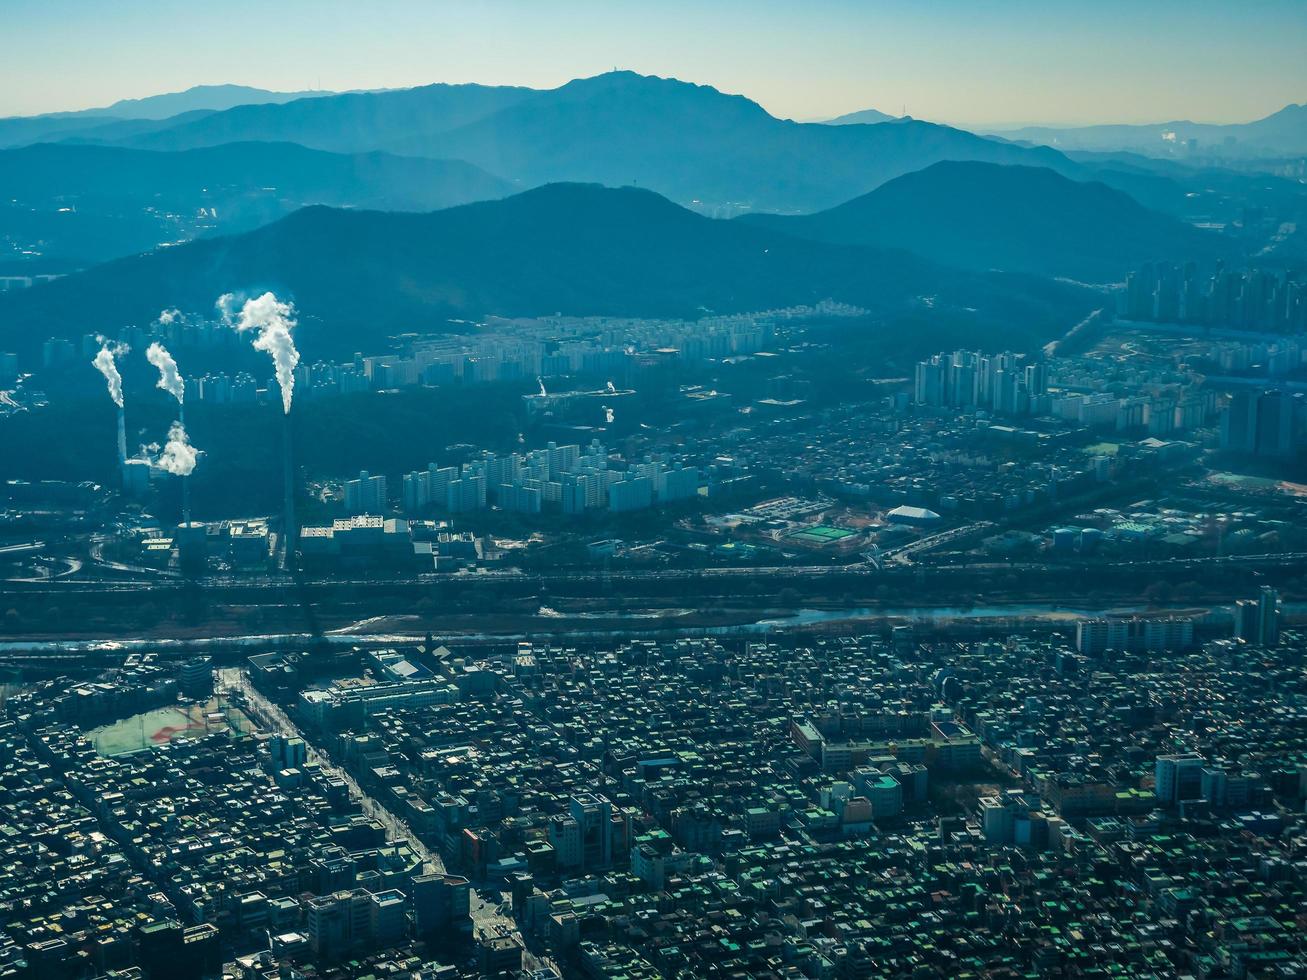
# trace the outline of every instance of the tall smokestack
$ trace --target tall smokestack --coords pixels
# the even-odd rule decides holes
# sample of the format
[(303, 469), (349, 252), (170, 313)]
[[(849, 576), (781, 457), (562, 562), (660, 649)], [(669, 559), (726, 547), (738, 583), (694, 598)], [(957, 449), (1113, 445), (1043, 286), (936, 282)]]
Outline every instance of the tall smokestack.
[(255, 298), (245, 300), (237, 312), (235, 295), (228, 293), (220, 296), (216, 305), (224, 321), (240, 332), (255, 331), (253, 347), (268, 354), (272, 358), (277, 384), (280, 390), (284, 419), (283, 438), (284, 492), (283, 535), (285, 539), (284, 559), (287, 567), (294, 565), (297, 542), (297, 532), (294, 509), (295, 478), (291, 441), (291, 424), (289, 416), (292, 404), (296, 370), (300, 357), (291, 334), (296, 325), (295, 308), (291, 303), (281, 301), (270, 291)]
[(125, 420), (125, 413), (123, 405), (119, 404), (117, 407), (117, 443), (120, 467), (125, 466), (127, 459), (127, 450)]
[[(158, 369), (160, 376), (156, 386), (172, 395), (178, 403), (179, 417), (177, 425), (170, 433), (170, 442), (179, 435), (182, 441), (186, 441), (185, 430), (185, 384), (174, 358), (162, 344), (156, 341), (150, 344), (146, 352), (147, 360)], [(181, 482), (183, 525), (189, 527), (191, 523), (190, 511), (189, 478), (194, 458), (192, 454), (180, 460), (174, 455), (174, 461), (182, 464), (172, 466), (168, 469), (179, 474)], [(178, 310), (163, 310), (157, 321), (160, 325), (166, 327), (172, 324), (178, 316)]]
[(283, 533), (285, 540), (285, 563), (288, 567), (294, 564), (297, 542), (297, 531), (294, 505), (295, 487), (291, 421), (289, 413), (284, 413), (283, 439), (284, 487)]
[(108, 392), (117, 409), (117, 438), (120, 470), (124, 475), (127, 457), (123, 389), (122, 379), (116, 363), (116, 358), (129, 352), (129, 348), (124, 344), (115, 343), (100, 337), (101, 348), (92, 361), (93, 366), (102, 374), (106, 382)]
[(205, 530), (192, 524), (190, 516), (189, 495), (189, 477), (197, 463), (199, 452), (190, 442), (183, 424), (175, 420), (170, 427), (167, 442), (158, 455), (149, 460), (151, 467), (173, 475), (180, 479), (182, 496), (182, 522), (179, 526), (176, 539), (179, 556), (184, 567), (191, 570), (201, 567), (206, 559)]
[[(183, 522), (185, 526), (189, 527), (191, 523), (190, 490), (189, 486), (190, 474), (187, 473), (181, 476), (182, 506)], [(180, 422), (184, 429), (184, 404), (179, 407)]]
[[(277, 383), (280, 389), (284, 412), (289, 413), (292, 403), (296, 369), (301, 358), (292, 338), (292, 331), (297, 324), (294, 305), (281, 301), (269, 291), (256, 298), (246, 300), (234, 320), (235, 329), (240, 332), (255, 331), (254, 348), (269, 354), (273, 361)], [(216, 303), (225, 321), (232, 323), (235, 300), (232, 294), (224, 294)]]

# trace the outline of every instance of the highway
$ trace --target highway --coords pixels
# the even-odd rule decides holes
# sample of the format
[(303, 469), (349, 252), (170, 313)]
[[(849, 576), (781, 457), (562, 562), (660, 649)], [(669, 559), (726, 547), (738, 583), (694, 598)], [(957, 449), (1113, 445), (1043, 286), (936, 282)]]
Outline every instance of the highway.
[(178, 574), (170, 570), (151, 568), (147, 566), (136, 565), (113, 561), (104, 557), (103, 550), (105, 545), (110, 539), (103, 535), (94, 535), (91, 540), (89, 550), (90, 557), (95, 564), (111, 571), (136, 575), (142, 575), (155, 580), (163, 578), (178, 579)]
[[(189, 580), (176, 576), (168, 579), (93, 581), (61, 579), (40, 585), (52, 594), (173, 591), (187, 584), (210, 589), (325, 588), (378, 588), (427, 586), (444, 584), (461, 585), (518, 583), (544, 587), (593, 583), (606, 585), (651, 582), (769, 578), (794, 580), (854, 576), (872, 579), (893, 573), (894, 566), (879, 570), (869, 562), (843, 565), (742, 567), (738, 566), (620, 572), (579, 571), (571, 573), (540, 575), (494, 571), (468, 575), (461, 574), (355, 578), (308, 577), (297, 582), (289, 576), (212, 576)], [(1300, 565), (1307, 561), (1307, 551), (1094, 563), (1083, 566), (1097, 574), (1109, 574), (1113, 571), (1259, 565)], [(1071, 563), (992, 561), (903, 567), (899, 572), (920, 571), (949, 575), (962, 575), (988, 571), (1068, 571), (1079, 567)]]
[(983, 521), (938, 532), (901, 546), (883, 552), (879, 557), (884, 564), (912, 564), (912, 557), (984, 532), (998, 526), (991, 522)]
[(9, 556), (33, 553), (38, 553), (46, 547), (46, 542), (38, 540), (24, 543), (17, 543), (0, 547), (0, 556)]

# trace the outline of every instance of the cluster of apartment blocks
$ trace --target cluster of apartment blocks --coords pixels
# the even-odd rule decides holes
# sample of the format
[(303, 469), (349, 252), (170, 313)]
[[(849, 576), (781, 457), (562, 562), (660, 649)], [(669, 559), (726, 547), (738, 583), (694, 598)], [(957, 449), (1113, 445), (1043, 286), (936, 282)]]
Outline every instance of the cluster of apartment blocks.
[[(1026, 363), (1024, 356), (1008, 353), (993, 355), (960, 351), (950, 354), (939, 354), (917, 364), (914, 385), (914, 400), (917, 405), (971, 409), (1007, 415), (1047, 415), (1087, 427), (1123, 431), (1145, 430), (1150, 436), (1164, 436), (1201, 427), (1217, 415), (1218, 395), (1187, 379), (1136, 378), (1141, 393), (1125, 395), (1102, 389), (1102, 371), (1096, 372), (1092, 390), (1075, 390), (1073, 378), (1079, 361), (1069, 368), (1059, 361)], [(1069, 374), (1072, 386), (1056, 384)]]
[[(1199, 649), (1085, 656), (1055, 638), (1014, 636), (970, 645), (890, 643), (876, 637), (836, 637), (724, 646), (719, 641), (636, 642), (587, 651), (531, 645), (451, 665), (447, 678), (460, 692), (449, 704), (378, 711), (332, 734), (356, 775), (406, 808), (411, 824), (469, 874), (504, 881), (521, 928), (593, 976), (726, 976), (746, 970), (781, 976), (869, 976), (902, 972), (911, 963), (1045, 974), (1112, 963), (1120, 972), (1220, 976), (1214, 963), (1303, 965), (1302, 930), (1281, 912), (1300, 903), (1307, 881), (1292, 855), (1307, 829), (1294, 813), (1307, 789), (1294, 675), (1307, 647), (1297, 636), (1272, 649), (1219, 641)], [(981, 745), (1020, 785), (986, 796), (961, 818), (934, 809), (929, 790), (937, 770), (947, 783), (994, 780)], [(1173, 799), (1157, 772), (1177, 743), (1188, 743), (1210, 772), (1201, 799)], [(1176, 912), (1203, 909), (1179, 925), (1191, 942), (1174, 943)], [(1068, 946), (1045, 940), (1068, 929), (1085, 938)], [(1258, 915), (1272, 918), (1261, 931), (1242, 924)], [(1254, 884), (1225, 887), (1231, 871)]]
[[(555, 508), (569, 515), (596, 509), (624, 512), (691, 499), (699, 494), (700, 470), (666, 456), (628, 463), (623, 469), (610, 469), (613, 458), (597, 439), (585, 446), (549, 444), (541, 449), (501, 456), (486, 452), (459, 467), (430, 467), (403, 475), (401, 503), (405, 514), (420, 514), (434, 509), (450, 513), (466, 513), (494, 505), (509, 512), (536, 513)], [(391, 508), (387, 477), (364, 472), (344, 485), (345, 510), (355, 514), (381, 514)]]
[[(1219, 418), (1221, 449), (1265, 456), (1287, 456), (1295, 450), (1306, 427), (1307, 400), (1286, 390), (1236, 391), (1222, 398), (1195, 375), (1151, 366), (1107, 363), (1101, 358), (1066, 358), (1025, 364), (1022, 357), (1009, 353), (994, 355), (962, 351), (938, 355), (917, 364), (913, 396), (917, 405), (981, 410), (1010, 415), (1047, 415), (1090, 428), (1124, 432), (1143, 431), (1156, 438), (1197, 430)], [(1275, 348), (1286, 371), (1302, 363), (1297, 344)]]
[[(692, 362), (750, 355), (766, 349), (773, 340), (778, 326), (812, 319), (866, 315), (858, 308), (828, 300), (814, 304), (748, 314), (711, 316), (692, 321), (607, 317), (491, 318), (469, 336), (401, 337), (402, 353), (375, 355), (356, 353), (350, 361), (301, 363), (295, 370), (297, 400), (419, 386), (507, 382), (582, 375), (603, 378), (625, 378), (670, 362)], [(154, 338), (165, 342), (173, 352), (192, 350), (236, 350), (245, 344), (228, 324), (212, 318), (183, 314), (145, 328), (130, 325), (118, 331), (116, 339), (142, 351)], [(187, 401), (217, 404), (240, 403), (275, 397), (277, 386), (271, 377), (260, 382), (246, 371), (231, 374), (216, 372), (187, 378)], [(50, 337), (43, 345), (42, 366), (58, 369), (91, 358), (100, 346), (100, 334), (87, 334), (78, 341)], [(20, 366), (15, 358), (0, 365), (0, 377), (16, 376)]]
[(1303, 434), (1307, 429), (1303, 419), (1307, 414), (1307, 397), (1284, 390), (1238, 390), (1229, 395), (1221, 410), (1219, 444), (1222, 450), (1249, 455), (1281, 458), (1291, 456), (1299, 447)]
[(917, 363), (914, 378), (914, 400), (917, 405), (971, 408), (1012, 415), (1040, 414), (1045, 403), (1046, 383), (1046, 366), (1040, 361), (1028, 362), (1025, 356), (1008, 352), (990, 355), (979, 352), (957, 351), (951, 354), (941, 353)]
[[(696, 321), (558, 317), (505, 320), (494, 318), (472, 337), (408, 338), (404, 353), (366, 356), (357, 352), (350, 361), (302, 363), (294, 371), (298, 399), (427, 385), (475, 384), (577, 375), (623, 377), (668, 359), (695, 361), (757, 353), (771, 341), (776, 323), (819, 316), (855, 315), (858, 311), (840, 304), (827, 303), (761, 313), (706, 317)], [(212, 318), (178, 315), (165, 322), (121, 328), (116, 339), (142, 351), (154, 338), (162, 341), (175, 351), (236, 349), (243, 344), (228, 324)], [(245, 371), (232, 375), (217, 372), (188, 381), (187, 399), (220, 404), (255, 400), (258, 391), (275, 392), (275, 382), (270, 379), (260, 386)], [(77, 342), (64, 338), (49, 338), (43, 344), (42, 367), (54, 369), (93, 356), (100, 346), (99, 334), (87, 334)]]
[(580, 375), (607, 378), (626, 378), (669, 357), (689, 362), (761, 351), (772, 335), (772, 321), (766, 315), (711, 318), (695, 322), (592, 319), (583, 321), (572, 338), (552, 336), (552, 330), (565, 329), (562, 319), (512, 321), (506, 326), (497, 322), (490, 332), (471, 337), (415, 340), (405, 353), (366, 356), (358, 352), (351, 361), (338, 363), (319, 361), (296, 368), (297, 397), (310, 398), (413, 387), (509, 382)]
[[(1198, 357), (1182, 351), (1160, 363), (1156, 357), (1099, 354), (1050, 360), (1050, 385), (1057, 389), (1050, 408), (1055, 416), (1095, 427), (1126, 431), (1143, 428), (1155, 437), (1190, 431), (1219, 421), (1219, 448), (1247, 454), (1285, 456), (1294, 451), (1306, 429), (1307, 399), (1283, 389), (1248, 387), (1248, 378), (1211, 378), (1212, 357), (1228, 370), (1246, 370), (1256, 358), (1273, 374), (1287, 373), (1302, 366), (1302, 350), (1297, 338), (1286, 338), (1274, 344), (1227, 345)], [(1218, 395), (1220, 388), (1231, 389)]]
[(1157, 437), (1192, 431), (1209, 423), (1215, 418), (1219, 407), (1219, 400), (1215, 392), (1195, 385), (1169, 387), (1152, 394), (1122, 397), (1108, 392), (1091, 393), (1063, 391), (1049, 397), (1049, 413), (1058, 418), (1092, 428), (1120, 431), (1144, 430), (1151, 436)]
[(1271, 341), (1240, 342), (1236, 341), (1212, 342), (1204, 351), (1202, 361), (1223, 371), (1241, 373), (1259, 370), (1270, 376), (1282, 376), (1301, 369), (1307, 361), (1306, 335), (1296, 335)]
[(442, 384), (460, 380), (474, 383), (556, 377), (580, 374), (601, 377), (625, 377), (669, 355), (681, 360), (696, 361), (753, 353), (763, 349), (771, 341), (776, 321), (824, 314), (824, 308), (797, 308), (783, 311), (708, 317), (695, 321), (602, 317), (550, 317), (507, 320), (492, 317), (475, 339), (442, 338), (417, 340), (408, 355), (365, 359), (361, 366), (375, 387), (397, 387), (404, 383)]
[(624, 377), (658, 359), (648, 356), (667, 352), (682, 360), (696, 361), (761, 351), (772, 338), (777, 312), (713, 317), (692, 321), (597, 317), (552, 317), (511, 320), (491, 319), (475, 339), (446, 338), (415, 341), (407, 355), (357, 359), (355, 363), (378, 389), (406, 384), (444, 384), (458, 380), (475, 383), (557, 377), (581, 374), (600, 377)]
[[(1181, 651), (1191, 648), (1195, 641), (1195, 619), (1191, 617), (1159, 616), (1155, 617), (1132, 616), (1116, 618), (1091, 618), (1079, 620), (1076, 625), (1076, 651), (1096, 658), (1112, 651), (1147, 652)], [(1274, 587), (1266, 586), (1261, 588), (1258, 598), (1238, 600), (1234, 606), (1233, 635), (1240, 643), (1261, 647), (1274, 647), (1280, 643), (1281, 602), (1278, 592)]]
[(1202, 276), (1193, 262), (1180, 266), (1169, 263), (1149, 263), (1127, 275), (1124, 292), (1121, 298), (1121, 316), (1131, 320), (1228, 326), (1244, 329), (1293, 333), (1307, 330), (1307, 283), (1294, 273), (1256, 268), (1241, 271), (1219, 268), (1209, 276)]

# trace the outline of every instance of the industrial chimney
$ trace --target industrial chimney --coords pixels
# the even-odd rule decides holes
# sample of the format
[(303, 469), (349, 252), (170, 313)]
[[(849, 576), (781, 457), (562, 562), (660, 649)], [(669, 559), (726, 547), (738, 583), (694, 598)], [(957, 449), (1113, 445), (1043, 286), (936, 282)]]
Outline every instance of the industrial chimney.
[(126, 465), (127, 459), (127, 450), (125, 420), (125, 412), (123, 407), (120, 403), (117, 407), (117, 443), (120, 468)]
[(295, 489), (291, 418), (288, 411), (283, 416), (283, 421), (284, 505), (283, 516), (284, 562), (287, 567), (292, 567), (295, 562), (297, 530), (294, 505)]
[[(189, 528), (191, 524), (190, 494), (189, 481), (190, 477), (188, 472), (181, 477), (182, 507), (183, 525)], [(179, 402), (179, 419), (184, 429), (185, 421), (185, 415), (184, 402)]]

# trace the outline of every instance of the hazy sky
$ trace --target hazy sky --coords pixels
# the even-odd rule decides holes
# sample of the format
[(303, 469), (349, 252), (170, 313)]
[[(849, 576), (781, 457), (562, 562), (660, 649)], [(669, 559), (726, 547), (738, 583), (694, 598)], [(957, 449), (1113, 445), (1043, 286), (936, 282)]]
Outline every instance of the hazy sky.
[(543, 88), (617, 67), (700, 82), (747, 95), (776, 115), (808, 120), (868, 107), (957, 123), (1151, 121), (1185, 118), (1217, 122), (1250, 120), (1307, 97), (1307, 0), (754, 0), (192, 0), (0, 0), (0, 116), (80, 108), (207, 83), (235, 82), (282, 90), (400, 87), (439, 81), (520, 84)]

